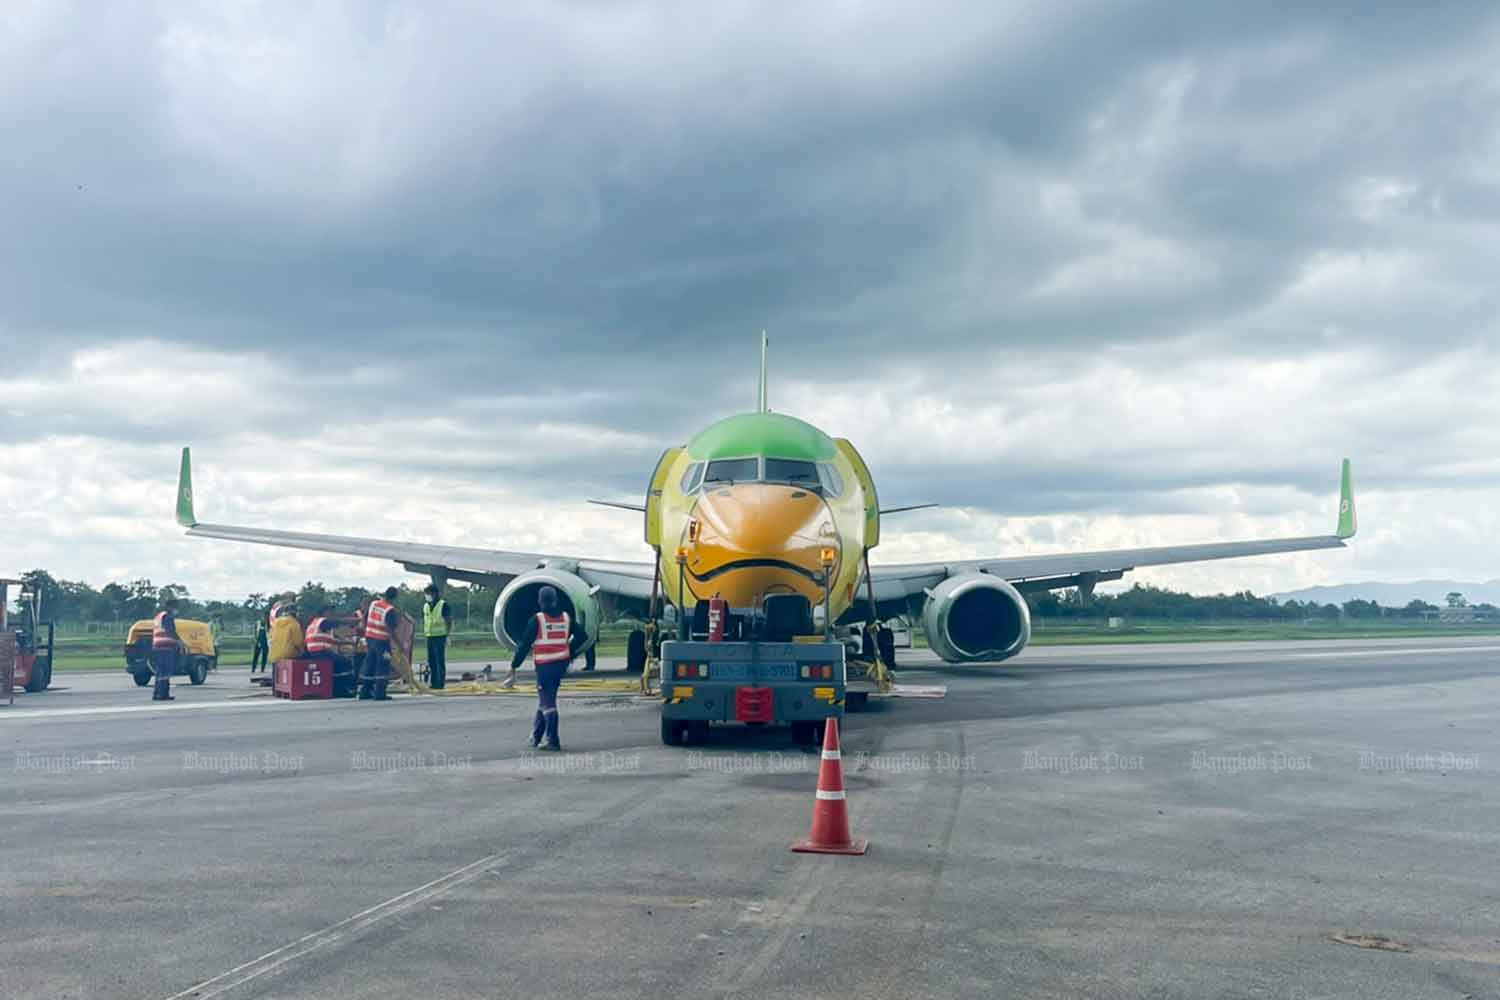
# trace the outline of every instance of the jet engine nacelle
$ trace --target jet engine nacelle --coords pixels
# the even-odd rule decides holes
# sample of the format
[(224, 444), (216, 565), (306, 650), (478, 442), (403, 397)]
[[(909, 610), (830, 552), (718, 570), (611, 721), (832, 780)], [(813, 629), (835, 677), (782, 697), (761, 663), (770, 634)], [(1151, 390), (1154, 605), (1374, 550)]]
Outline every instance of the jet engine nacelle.
[(584, 625), (588, 638), (581, 652), (596, 643), (601, 616), (599, 605), (589, 584), (571, 572), (543, 568), (517, 576), (503, 589), (495, 605), (493, 621), (494, 635), (503, 646), (514, 650), (524, 632), (527, 622), (540, 610), (538, 594), (542, 587), (550, 585), (558, 592), (561, 608)]
[(1023, 596), (1006, 580), (980, 573), (967, 573), (948, 578), (931, 590), (923, 610), (922, 618), (929, 646), (946, 661), (954, 662), (1003, 660), (1019, 653), (1029, 641), (1031, 632), (1029, 608)]

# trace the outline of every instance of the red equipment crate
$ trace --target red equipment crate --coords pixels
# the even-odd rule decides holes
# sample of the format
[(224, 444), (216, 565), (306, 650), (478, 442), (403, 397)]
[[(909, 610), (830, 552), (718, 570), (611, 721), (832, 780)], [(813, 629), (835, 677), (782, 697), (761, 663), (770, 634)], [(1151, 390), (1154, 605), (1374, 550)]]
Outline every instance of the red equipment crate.
[(331, 662), (320, 659), (284, 659), (275, 662), (273, 694), (293, 700), (332, 698), (333, 690), (333, 671)]

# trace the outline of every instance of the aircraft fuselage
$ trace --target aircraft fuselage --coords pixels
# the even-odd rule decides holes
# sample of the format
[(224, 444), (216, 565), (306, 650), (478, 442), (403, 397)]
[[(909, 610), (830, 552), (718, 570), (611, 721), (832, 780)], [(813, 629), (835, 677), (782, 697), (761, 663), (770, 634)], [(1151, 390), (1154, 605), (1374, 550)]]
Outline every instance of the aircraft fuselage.
[[(831, 613), (835, 619), (856, 601), (866, 545), (879, 537), (866, 529), (878, 515), (873, 484), (852, 446), (836, 440), (804, 421), (780, 414), (751, 412), (722, 420), (695, 436), (688, 445), (664, 456), (647, 499), (647, 517), (657, 519), (660, 536), (660, 569), (665, 599), (691, 607), (698, 600), (721, 595), (733, 608), (757, 608), (766, 595), (799, 592), (815, 606), (823, 605), (823, 551), (833, 550)], [(679, 568), (678, 550), (687, 556)]]

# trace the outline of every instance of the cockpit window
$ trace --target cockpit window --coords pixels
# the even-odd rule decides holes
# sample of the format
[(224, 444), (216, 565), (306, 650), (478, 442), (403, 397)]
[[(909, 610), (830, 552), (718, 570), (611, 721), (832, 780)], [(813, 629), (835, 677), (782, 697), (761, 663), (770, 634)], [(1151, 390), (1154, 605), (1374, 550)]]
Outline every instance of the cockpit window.
[(754, 482), (759, 479), (759, 459), (753, 458), (718, 460), (709, 462), (703, 480), (703, 485)]
[(690, 494), (696, 490), (700, 484), (704, 468), (704, 463), (700, 462), (691, 465), (685, 473), (681, 483), (681, 489), (684, 494)]
[(805, 486), (816, 488), (820, 486), (820, 481), (815, 463), (809, 461), (772, 458), (768, 457), (765, 461), (765, 481), (773, 483), (785, 483), (790, 485)]
[(825, 494), (830, 497), (839, 497), (844, 490), (842, 478), (833, 463), (819, 463), (818, 470)]

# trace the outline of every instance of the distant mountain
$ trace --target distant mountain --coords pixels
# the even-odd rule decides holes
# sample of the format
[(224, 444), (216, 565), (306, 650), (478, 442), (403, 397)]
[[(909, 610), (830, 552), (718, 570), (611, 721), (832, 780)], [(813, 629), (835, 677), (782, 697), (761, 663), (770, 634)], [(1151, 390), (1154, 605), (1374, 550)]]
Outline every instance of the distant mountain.
[(1441, 607), (1445, 605), (1446, 594), (1456, 591), (1463, 594), (1469, 604), (1489, 603), (1500, 605), (1500, 580), (1492, 580), (1485, 583), (1436, 580), (1422, 580), (1406, 583), (1373, 582), (1318, 586), (1272, 595), (1282, 601), (1293, 599), (1303, 602), (1311, 600), (1321, 604), (1340, 604), (1353, 599), (1372, 600), (1385, 607), (1402, 607), (1416, 598)]

